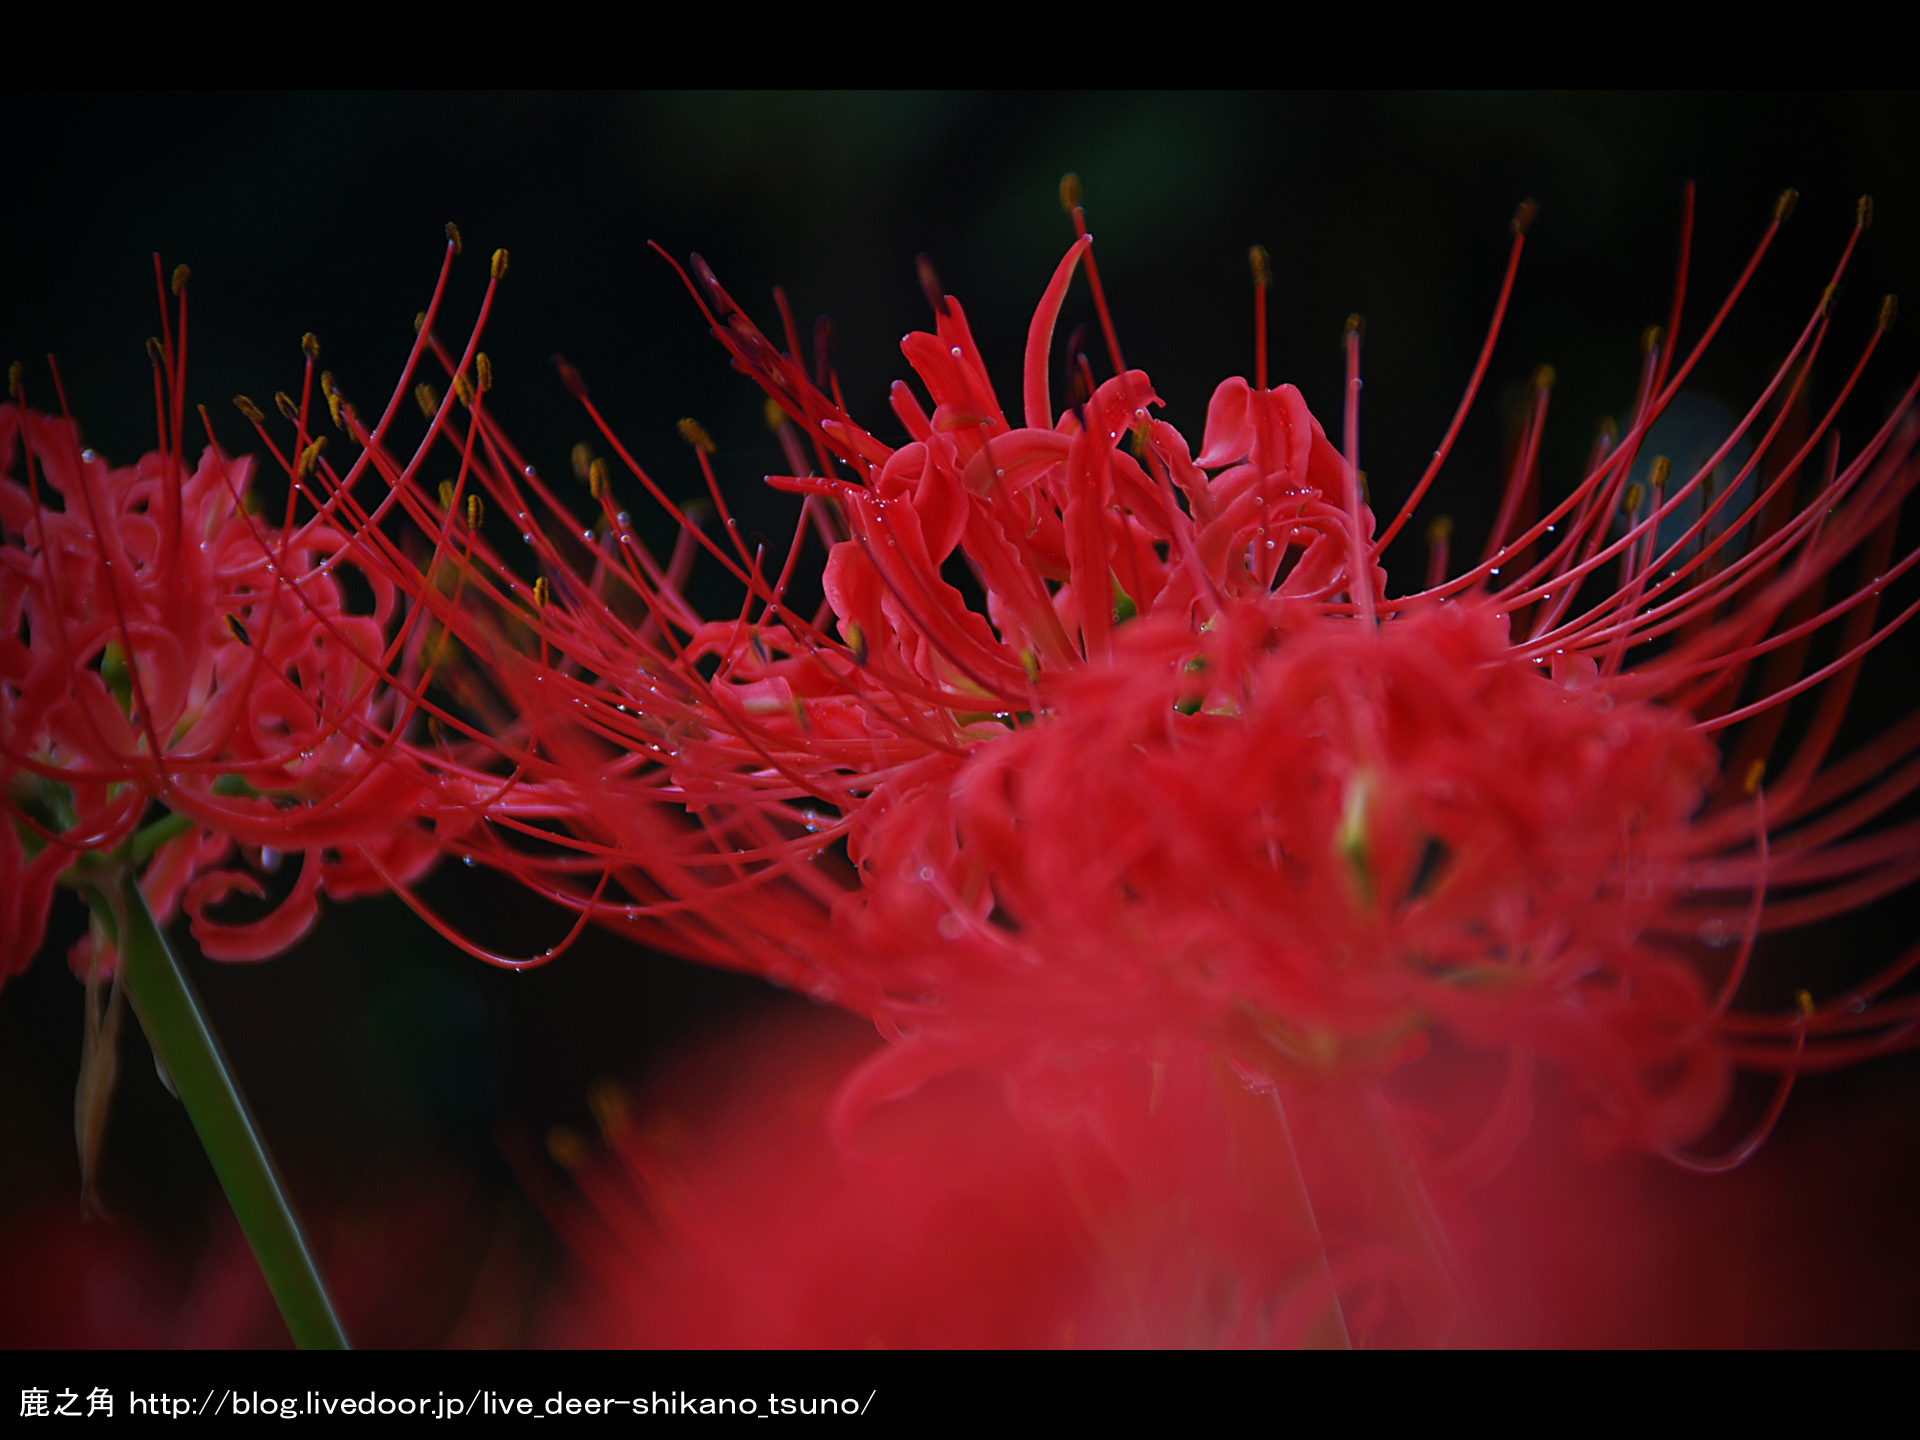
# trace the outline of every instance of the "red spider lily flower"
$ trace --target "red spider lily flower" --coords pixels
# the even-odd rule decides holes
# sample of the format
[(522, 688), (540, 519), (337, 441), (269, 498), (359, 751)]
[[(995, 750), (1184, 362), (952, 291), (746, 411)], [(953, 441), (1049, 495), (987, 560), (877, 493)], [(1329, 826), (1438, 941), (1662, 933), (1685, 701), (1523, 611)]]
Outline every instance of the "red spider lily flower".
[[(174, 276), (179, 315), (151, 347), (162, 444), (132, 467), (117, 470), (82, 444), (72, 417), (40, 415), (16, 403), (0, 407), (0, 767), (9, 821), (0, 827), (0, 936), (8, 974), (29, 962), (43, 936), (52, 884), (85, 857), (146, 862), (141, 885), (162, 923), (184, 906), (204, 952), (219, 959), (257, 959), (283, 951), (312, 925), (323, 889), (342, 899), (382, 887), (373, 870), (418, 876), (439, 852), (416, 820), (423, 789), (393, 758), (405, 710), (383, 681), (394, 594), (375, 581), (371, 614), (351, 614), (339, 567), (355, 563), (348, 535), (323, 520), (274, 524), (255, 512), (254, 463), (211, 446), (190, 466), (182, 437), (186, 308), (183, 266)], [(228, 894), (266, 894), (254, 869), (232, 864), (238, 847), (268, 871), (284, 856), (301, 856), (294, 888), (261, 920), (224, 924), (210, 910)], [(88, 936), (73, 957), (82, 973), (114, 961)]]
[[(1424, 589), (1390, 597), (1378, 557), (1432, 485), (1489, 363), (1532, 211), (1523, 206), (1494, 322), (1459, 415), (1399, 514), (1378, 531), (1358, 463), (1360, 325), (1349, 325), (1347, 401), (1337, 448), (1291, 386), (1229, 378), (1214, 391), (1199, 449), (1161, 419), (1151, 381), (1123, 363), (1083, 231), (1048, 283), (1029, 329), (1017, 424), (1001, 406), (958, 303), (927, 279), (935, 329), (902, 342), (929, 403), (895, 383), (896, 448), (852, 420), (826, 367), (808, 373), (783, 299), (784, 349), (755, 326), (696, 256), (689, 285), (724, 347), (776, 405), (803, 518), (784, 557), (749, 548), (728, 512), (703, 431), (686, 427), (722, 526), (710, 537), (615, 438), (570, 365), (560, 371), (631, 475), (682, 527), (665, 564), (642, 544), (602, 461), (582, 465), (603, 520), (587, 537), (474, 397), (473, 357), (430, 347), (467, 402), (458, 486), (434, 506), (406, 464), (368, 445), (390, 488), (464, 577), (458, 591), (397, 566), (391, 578), (469, 648), (520, 719), (498, 748), (490, 827), (457, 844), (588, 917), (687, 955), (755, 971), (870, 1017), (891, 1042), (840, 1087), (833, 1125), (849, 1147), (882, 1104), (980, 1066), (999, 1077), (1023, 1123), (1098, 1137), (1114, 1156), (1146, 1155), (1160, 1093), (1202, 1130), (1234, 1086), (1279, 1098), (1268, 1140), (1300, 1167), (1340, 1289), (1383, 1276), (1373, 1336), (1427, 1333), (1445, 1278), (1429, 1215), (1434, 1192), (1493, 1172), (1525, 1132), (1539, 1063), (1570, 1076), (1595, 1139), (1717, 1169), (1750, 1155), (1778, 1113), (1793, 1075), (1913, 1043), (1920, 1007), (1891, 993), (1920, 950), (1838, 995), (1802, 995), (1784, 1015), (1735, 1008), (1758, 935), (1856, 908), (1915, 879), (1910, 823), (1881, 820), (1916, 784), (1917, 720), (1836, 765), (1827, 757), (1863, 657), (1912, 612), (1881, 620), (1877, 600), (1920, 556), (1892, 557), (1899, 507), (1920, 477), (1919, 383), (1856, 453), (1839, 451), (1835, 418), (1893, 317), (1889, 300), (1832, 404), (1814, 410), (1807, 382), (1833, 327), (1830, 285), (1764, 392), (1697, 471), (1635, 464), (1792, 208), (1788, 194), (1737, 283), (1690, 350), (1678, 347), (1685, 262), (1667, 328), (1649, 337), (1635, 409), (1566, 496), (1547, 505), (1535, 472), (1552, 379), (1543, 373), (1485, 555), (1458, 575), (1437, 527)], [(1402, 1096), (1432, 1038), (1505, 1059), (1508, 1081), (1479, 1128), (1442, 1116), (1449, 1154), (1424, 1141)], [(1099, 304), (1114, 374), (1097, 385), (1085, 355), (1066, 356), (1067, 408), (1053, 394), (1055, 317), (1081, 265)], [(508, 513), (543, 572), (529, 582), (478, 539), (452, 544), (457, 496), (477, 485)], [(1743, 1066), (1781, 1077), (1767, 1115), (1724, 1155), (1696, 1155)], [(737, 615), (703, 619), (685, 593), (700, 551), (741, 587)], [(811, 536), (827, 546), (819, 611), (797, 608), (794, 577)], [(470, 709), (437, 707), (473, 765), (489, 741)], [(1769, 782), (1786, 707), (1806, 694), (1814, 709)], [(1268, 1298), (1311, 1293), (1315, 1271), (1287, 1264)], [(1803, 674), (1809, 637), (1837, 634), (1834, 659)], [(1864, 203), (1834, 286), (1871, 214)], [(1824, 598), (1851, 560), (1860, 578)]]

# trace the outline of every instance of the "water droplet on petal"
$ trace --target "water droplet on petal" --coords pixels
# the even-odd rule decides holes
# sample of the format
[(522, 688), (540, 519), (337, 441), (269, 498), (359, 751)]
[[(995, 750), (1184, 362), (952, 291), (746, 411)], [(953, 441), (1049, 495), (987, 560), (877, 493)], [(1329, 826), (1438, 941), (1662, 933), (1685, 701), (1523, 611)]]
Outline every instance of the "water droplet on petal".
[(91, 448), (85, 449), (81, 452), (81, 459), (86, 463), (92, 463), (96, 457), (95, 453)]
[(918, 878), (924, 883), (929, 883), (933, 881), (935, 877), (935, 872), (931, 867), (923, 866), (918, 873)]
[(940, 916), (936, 922), (936, 929), (943, 938), (950, 940), (958, 939), (964, 930), (964, 925), (959, 917), (949, 912)]

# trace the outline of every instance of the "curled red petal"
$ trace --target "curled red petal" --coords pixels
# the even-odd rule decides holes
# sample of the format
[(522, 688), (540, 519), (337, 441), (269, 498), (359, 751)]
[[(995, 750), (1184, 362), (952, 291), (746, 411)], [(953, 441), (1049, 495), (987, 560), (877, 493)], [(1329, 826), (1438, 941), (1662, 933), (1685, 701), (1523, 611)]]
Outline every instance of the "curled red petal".
[(207, 918), (206, 907), (235, 892), (261, 897), (265, 892), (257, 878), (245, 871), (220, 871), (202, 875), (187, 887), (184, 899), (194, 937), (208, 958), (227, 960), (261, 960), (277, 955), (302, 938), (317, 920), (321, 870), (317, 855), (307, 852), (296, 888), (267, 916), (249, 924), (229, 925)]

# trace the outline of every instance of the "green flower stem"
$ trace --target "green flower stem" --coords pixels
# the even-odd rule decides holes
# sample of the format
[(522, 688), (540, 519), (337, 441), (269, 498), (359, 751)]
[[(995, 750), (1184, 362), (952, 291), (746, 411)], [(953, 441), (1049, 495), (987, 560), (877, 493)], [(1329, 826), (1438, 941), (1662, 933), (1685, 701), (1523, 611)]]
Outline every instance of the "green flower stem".
[(303, 1349), (346, 1349), (349, 1344), (283, 1187), (187, 975), (153, 919), (131, 868), (125, 867), (114, 900), (123, 921), (120, 947), (125, 984), (146, 1034), (187, 1111), (297, 1346)]

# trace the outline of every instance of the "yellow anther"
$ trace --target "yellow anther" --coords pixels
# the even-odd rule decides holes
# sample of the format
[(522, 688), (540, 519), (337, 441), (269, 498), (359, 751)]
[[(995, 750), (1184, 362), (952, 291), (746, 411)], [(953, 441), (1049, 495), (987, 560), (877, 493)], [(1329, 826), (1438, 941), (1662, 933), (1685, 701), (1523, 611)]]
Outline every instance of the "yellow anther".
[(591, 463), (588, 469), (588, 482), (590, 494), (596, 501), (602, 499), (606, 494), (609, 484), (608, 468), (604, 460), (596, 458)]
[(1890, 331), (1896, 319), (1898, 306), (1896, 294), (1889, 294), (1883, 298), (1878, 319), (1878, 328), (1883, 333)]
[(785, 411), (777, 401), (768, 396), (763, 405), (763, 419), (769, 431), (777, 435), (789, 421)]
[(247, 420), (256, 424), (263, 422), (264, 418), (263, 412), (246, 396), (243, 394), (234, 396), (234, 404)]
[(461, 254), (463, 249), (463, 242), (460, 230), (454, 222), (447, 222), (445, 229), (446, 235), (452, 246), (455, 255)]
[(1083, 196), (1081, 183), (1076, 173), (1069, 172), (1063, 175), (1059, 183), (1059, 198), (1062, 210), (1070, 214), (1081, 205)]
[(617, 1083), (603, 1080), (588, 1091), (588, 1102), (603, 1135), (611, 1139), (626, 1128), (630, 1109), (625, 1093)]
[(547, 1148), (551, 1157), (565, 1169), (576, 1170), (584, 1166), (590, 1157), (587, 1142), (568, 1126), (554, 1126), (547, 1135)]
[(583, 483), (589, 482), (590, 468), (593, 458), (591, 448), (583, 441), (575, 444), (570, 453), (571, 466), (576, 479)]
[(146, 349), (151, 363), (158, 369), (164, 362), (164, 350), (159, 340), (155, 337), (149, 337), (146, 342)]
[(1803, 988), (1796, 991), (1795, 998), (1796, 1005), (1803, 1017), (1810, 1020), (1816, 1013), (1817, 1008), (1809, 991)]
[(1870, 229), (1873, 219), (1874, 210), (1873, 199), (1870, 194), (1864, 194), (1857, 200), (1856, 211), (1856, 222), (1858, 229), (1864, 231)]
[(1370, 505), (1371, 501), (1370, 494), (1370, 487), (1368, 481), (1368, 473), (1364, 470), (1359, 470), (1356, 475), (1360, 487), (1363, 502)]
[(453, 507), (457, 489), (455, 481), (451, 479), (443, 479), (438, 485), (438, 496), (440, 505), (443, 511), (450, 511)]
[(416, 313), (413, 324), (414, 333), (418, 334), (425, 328), (427, 321), (427, 317), (426, 312), (422, 311)]
[(1831, 315), (1841, 289), (1837, 283), (1832, 283), (1825, 287), (1820, 302), (1820, 312), (1824, 315)]
[(1643, 331), (1640, 340), (1640, 351), (1643, 356), (1651, 355), (1657, 350), (1663, 338), (1664, 332), (1662, 327), (1658, 325), (1649, 325)]
[(244, 646), (250, 647), (251, 643), (249, 635), (245, 627), (238, 617), (228, 612), (224, 617), (227, 628), (234, 638)]
[(470, 408), (475, 394), (472, 383), (465, 374), (456, 374), (453, 380), (453, 387), (458, 398), (463, 405)]
[(869, 654), (863, 629), (857, 621), (847, 620), (843, 627), (843, 633), (852, 658), (856, 665), (865, 666)]
[(1798, 190), (1790, 187), (1782, 191), (1776, 202), (1773, 213), (1774, 222), (1783, 223), (1791, 217), (1799, 197)]
[(1272, 285), (1272, 269), (1270, 255), (1265, 246), (1256, 244), (1249, 248), (1248, 255), (1253, 281), (1257, 288), (1264, 289)]
[(699, 422), (689, 417), (681, 419), (677, 424), (677, 430), (683, 441), (702, 453), (709, 455), (716, 453), (717, 448), (710, 435)]
[(1040, 658), (1033, 649), (1024, 649), (1021, 653), (1022, 666), (1029, 684), (1037, 684), (1040, 676)]
[(485, 507), (481, 497), (475, 493), (467, 496), (466, 511), (466, 517), (469, 528), (473, 530), (480, 530), (484, 520)]
[(10, 397), (17, 403), (22, 403), (22, 394), (23, 388), (22, 379), (24, 371), (23, 363), (19, 361), (10, 362), (8, 370), (8, 389)]
[(307, 332), (302, 335), (301, 344), (302, 351), (308, 359), (317, 359), (320, 352), (320, 344), (316, 335), (311, 332)]
[(550, 598), (550, 588), (548, 579), (543, 576), (536, 578), (533, 589), (534, 601), (536, 608), (543, 609), (548, 605)]
[(1765, 759), (1755, 759), (1748, 767), (1742, 783), (1743, 792), (1748, 796), (1753, 796), (1760, 790), (1767, 766)]
[(316, 437), (301, 453), (296, 468), (296, 478), (304, 480), (310, 478), (314, 473), (326, 442), (326, 436)]
[(485, 352), (480, 352), (476, 355), (475, 364), (478, 389), (482, 392), (489, 392), (493, 387), (493, 374), (489, 357)]
[(1534, 392), (1543, 392), (1550, 391), (1555, 385), (1557, 378), (1557, 373), (1552, 365), (1546, 364), (1540, 364), (1533, 373), (1531, 384)]
[(1450, 516), (1442, 514), (1435, 517), (1430, 523), (1427, 529), (1427, 541), (1430, 546), (1444, 544), (1450, 540), (1454, 523)]
[(509, 260), (509, 252), (504, 248), (499, 248), (493, 253), (490, 270), (491, 278), (496, 281), (502, 279), (507, 272)]
[(1659, 454), (1652, 461), (1649, 468), (1649, 482), (1654, 491), (1663, 491), (1671, 473), (1671, 463), (1668, 457)]
[(1148, 424), (1144, 420), (1131, 430), (1129, 448), (1136, 459), (1144, 463), (1148, 458), (1150, 435)]
[(1343, 336), (1351, 336), (1364, 341), (1365, 323), (1364, 316), (1356, 312), (1349, 315), (1346, 320), (1343, 329)]
[(413, 393), (416, 403), (424, 417), (431, 419), (437, 412), (439, 405), (439, 398), (431, 384), (423, 381), (416, 385)]
[(1526, 234), (1538, 213), (1538, 204), (1533, 198), (1526, 198), (1518, 205), (1510, 223), (1511, 232), (1518, 235)]
[(177, 297), (181, 295), (190, 277), (190, 269), (186, 264), (177, 265), (172, 273), (171, 280), (171, 291)]
[(276, 406), (282, 415), (290, 421), (297, 424), (300, 416), (299, 407), (285, 391), (277, 391), (274, 398)]
[(1596, 438), (1603, 438), (1609, 450), (1616, 441), (1618, 436), (1618, 427), (1616, 419), (1609, 415), (1603, 415), (1596, 428)]
[(1631, 516), (1639, 509), (1644, 493), (1642, 486), (1637, 481), (1627, 486), (1622, 502), (1622, 513)]
[(326, 396), (332, 420), (336, 428), (344, 431), (348, 428), (343, 413), (343, 403), (342, 398), (337, 391), (329, 391)]

